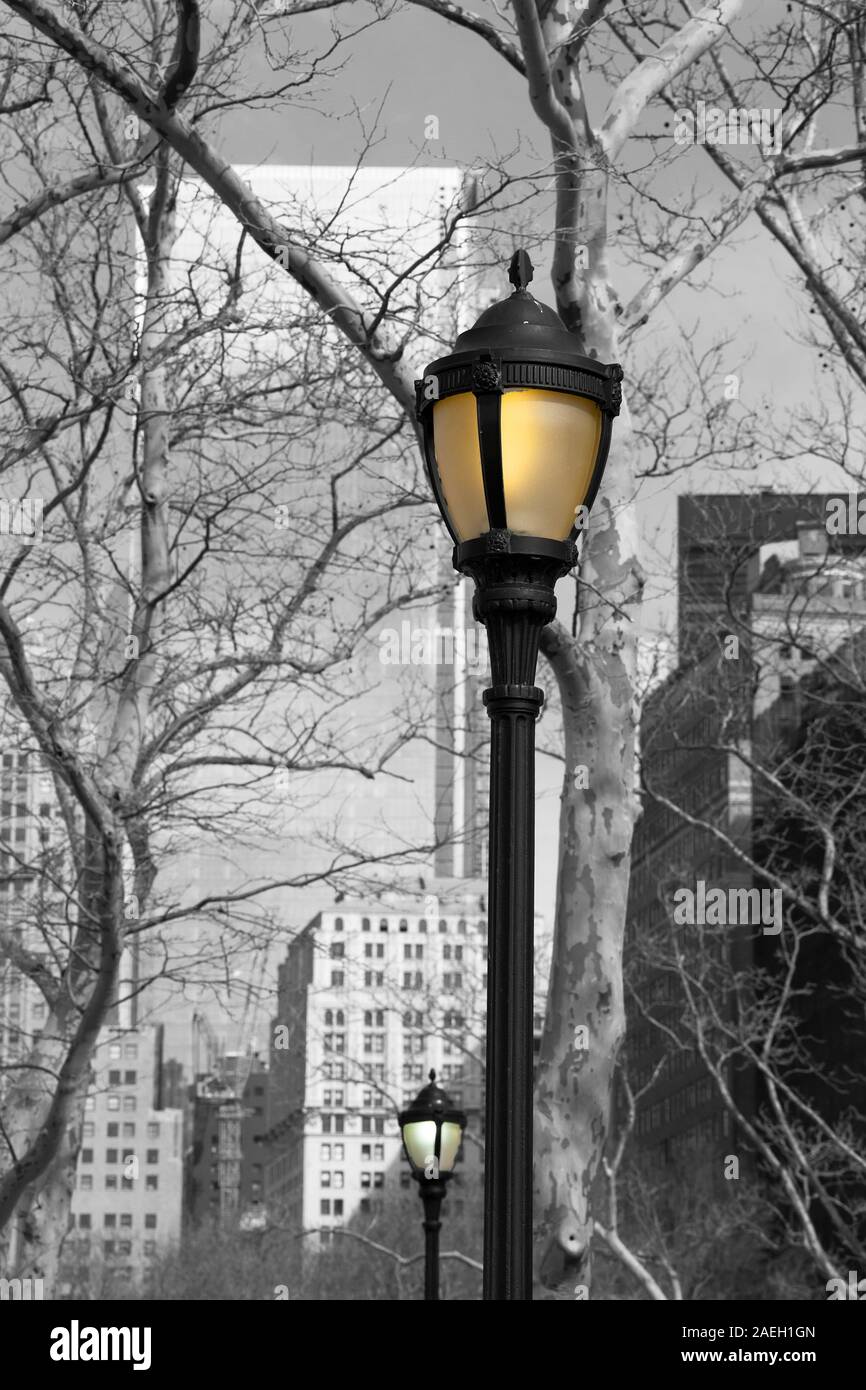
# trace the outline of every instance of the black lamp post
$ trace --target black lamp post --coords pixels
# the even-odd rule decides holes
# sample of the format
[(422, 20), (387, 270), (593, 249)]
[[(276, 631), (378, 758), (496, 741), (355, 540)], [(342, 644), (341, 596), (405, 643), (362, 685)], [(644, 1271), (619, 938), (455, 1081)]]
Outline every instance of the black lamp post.
[(453, 565), (475, 581), (474, 616), (487, 627), (493, 681), (483, 698), (492, 722), (491, 746), (484, 1278), (485, 1300), (527, 1300), (532, 1298), (532, 1097), (533, 1075), (534, 728), (544, 695), (534, 684), (541, 628), (556, 615), (555, 582), (576, 563), (575, 541), (598, 490), (621, 397), (622, 368), (578, 355), (571, 335), (554, 311), (527, 293), (532, 267), (526, 251), (517, 251), (509, 269), (515, 293), (485, 311), (472, 328), (459, 336), (452, 353), (431, 363), (415, 390), (431, 484), (454, 544)]
[(439, 1238), (441, 1204), (459, 1152), (467, 1117), (456, 1108), (436, 1080), (436, 1073), (431, 1069), (429, 1083), (398, 1118), (405, 1150), (424, 1205), (425, 1257), (425, 1300), (439, 1301)]

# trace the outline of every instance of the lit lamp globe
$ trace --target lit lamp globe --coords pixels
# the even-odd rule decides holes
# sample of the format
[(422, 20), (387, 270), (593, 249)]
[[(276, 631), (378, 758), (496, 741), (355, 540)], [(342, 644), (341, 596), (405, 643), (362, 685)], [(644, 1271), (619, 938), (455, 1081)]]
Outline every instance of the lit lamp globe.
[(408, 1108), (398, 1116), (405, 1151), (414, 1177), (421, 1182), (435, 1182), (451, 1175), (462, 1143), (463, 1133), (467, 1122), (465, 1114), (456, 1108), (442, 1087), (437, 1083), (435, 1070), (429, 1072), (429, 1084), (422, 1089)]
[(517, 251), (508, 272), (515, 292), (482, 313), (474, 326), (457, 338), (453, 352), (432, 362), (416, 385), (417, 407), (430, 479), (443, 519), (455, 543), (454, 566), (480, 580), (479, 562), (496, 553), (536, 557), (544, 563), (545, 578), (563, 574), (575, 563), (575, 538), (582, 529), (599, 487), (609, 449), (612, 423), (621, 406), (622, 367), (582, 356), (575, 350), (575, 340), (553, 309), (536, 300), (526, 288), (534, 272), (527, 252)]

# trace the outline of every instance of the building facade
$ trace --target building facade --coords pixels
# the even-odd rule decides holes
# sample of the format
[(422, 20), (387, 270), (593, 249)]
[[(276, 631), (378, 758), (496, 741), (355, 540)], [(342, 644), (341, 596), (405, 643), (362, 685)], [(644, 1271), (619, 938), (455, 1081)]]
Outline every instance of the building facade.
[[(271, 1052), (266, 1200), (269, 1214), (279, 1212), (296, 1230), (327, 1228), (379, 1210), (393, 1185), (410, 1185), (397, 1120), (398, 1113), (423, 1086), (431, 1069), (480, 1137), (486, 966), (486, 924), (482, 886), (466, 884), (458, 891), (427, 895), (425, 906), (409, 899), (374, 910), (369, 904), (345, 902), (315, 917), (290, 945), (280, 981)], [(477, 1149), (464, 1144), (463, 1173), (477, 1165)]]
[[(749, 1147), (701, 1059), (696, 1037), (686, 1037), (682, 971), (714, 999), (718, 1026), (737, 1036), (737, 1010), (744, 1006), (729, 985), (733, 976), (779, 968), (775, 943), (783, 920), (743, 921), (740, 906), (756, 907), (755, 891), (768, 888), (737, 853), (762, 864), (761, 826), (769, 813), (768, 781), (760, 771), (780, 768), (797, 735), (805, 691), (811, 678), (866, 630), (866, 538), (828, 535), (825, 496), (764, 493), (683, 497), (679, 503), (679, 664), (646, 701), (641, 728), (642, 810), (634, 835), (626, 939), (626, 966), (633, 992), (629, 1008), (625, 1066), (632, 1091), (640, 1092), (634, 1133), (641, 1161), (650, 1167), (692, 1161), (692, 1155), (748, 1154)], [(674, 905), (684, 889), (698, 897), (720, 888), (737, 914), (724, 922), (678, 920)], [(755, 1070), (732, 1062), (724, 1076), (737, 1112), (752, 1117), (762, 1098)]]
[(107, 1029), (102, 1035), (94, 1058), (93, 1081), (85, 1102), (85, 1114), (71, 1210), (71, 1227), (63, 1246), (60, 1285), (61, 1296), (77, 1296), (100, 1275), (112, 1281), (130, 1282), (146, 1274), (150, 1258), (180, 1240), (183, 1182), (183, 1111), (163, 1108), (161, 1091), (162, 1035), (158, 1026), (139, 1030)]

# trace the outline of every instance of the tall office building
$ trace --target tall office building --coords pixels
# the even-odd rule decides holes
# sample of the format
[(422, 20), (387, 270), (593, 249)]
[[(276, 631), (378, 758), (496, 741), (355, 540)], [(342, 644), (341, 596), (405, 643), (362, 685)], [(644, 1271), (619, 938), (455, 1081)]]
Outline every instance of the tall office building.
[(62, 854), (50, 830), (57, 811), (53, 784), (37, 756), (21, 747), (21, 739), (9, 740), (0, 758), (0, 934), (7, 943), (0, 956), (0, 1106), (16, 1078), (15, 1063), (24, 1059), (45, 1024), (49, 1006), (31, 974), (23, 973), (16, 959), (16, 947), (34, 961), (47, 956), (52, 929), (69, 918), (62, 891), (63, 877)]
[(146, 1274), (151, 1258), (180, 1239), (183, 1183), (183, 1111), (162, 1107), (162, 1033), (157, 1027), (140, 1030), (106, 1029), (101, 1036), (94, 1060), (93, 1080), (85, 1102), (85, 1116), (71, 1211), (71, 1229), (64, 1242), (60, 1280), (60, 1295), (80, 1297), (85, 1286), (98, 1298), (101, 1279), (128, 1283)]
[[(768, 886), (748, 871), (736, 849), (762, 863), (761, 826), (769, 807), (767, 783), (756, 769), (779, 767), (796, 740), (809, 682), (861, 639), (866, 626), (866, 537), (827, 535), (825, 496), (764, 493), (681, 497), (679, 504), (679, 664), (646, 701), (641, 728), (643, 807), (634, 835), (625, 950), (636, 997), (629, 1009), (627, 1048), (630, 1082), (635, 1089), (648, 1085), (666, 1053), (665, 1068), (639, 1104), (635, 1137), (645, 1162), (672, 1163), (695, 1151), (748, 1152), (694, 1046), (674, 1050), (651, 1020), (676, 1025), (683, 1019), (683, 989), (670, 962), (645, 957), (645, 943), (671, 939), (672, 906), (676, 890), (721, 887), (731, 902), (753, 903), (744, 895)], [(733, 971), (776, 970), (772, 935), (741, 921), (717, 928), (678, 927), (679, 950), (694, 963), (696, 949), (719, 962), (721, 979)], [(753, 1068), (731, 1064), (726, 1079), (740, 1112), (753, 1115), (761, 1097)], [(715, 1001), (721, 1026), (734, 1025), (737, 1000), (726, 984)], [(730, 849), (712, 832), (715, 827), (729, 838)]]
[[(397, 1113), (423, 1087), (431, 1067), (455, 1103), (466, 1111), (475, 1134), (479, 1136), (486, 971), (486, 926), (483, 888), (469, 882), (421, 899), (398, 901), (374, 911), (368, 903), (346, 902), (316, 916), (291, 944), (280, 977), (271, 1051), (269, 1099), (269, 1157), (264, 1194), (269, 1214), (278, 1212), (296, 1229), (333, 1226), (380, 1209), (392, 1184), (409, 1185), (409, 1167), (402, 1162)], [(477, 1148), (467, 1143), (458, 1174), (477, 1169)]]

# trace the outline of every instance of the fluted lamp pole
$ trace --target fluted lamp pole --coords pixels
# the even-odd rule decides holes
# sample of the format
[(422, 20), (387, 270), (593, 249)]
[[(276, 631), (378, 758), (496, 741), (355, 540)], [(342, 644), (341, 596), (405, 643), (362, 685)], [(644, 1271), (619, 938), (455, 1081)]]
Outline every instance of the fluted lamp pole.
[(467, 1121), (464, 1113), (457, 1109), (437, 1080), (435, 1070), (430, 1070), (428, 1083), (398, 1118), (405, 1151), (413, 1176), (417, 1180), (424, 1208), (425, 1256), (425, 1301), (439, 1301), (439, 1240), (441, 1205), (460, 1150)]
[(475, 580), (474, 615), (487, 629), (493, 682), (483, 696), (491, 721), (488, 979), (486, 1078), (484, 1294), (486, 1300), (532, 1299), (532, 1151), (534, 904), (534, 730), (544, 694), (534, 685), (541, 629), (556, 616), (555, 584), (576, 562), (576, 543), (599, 487), (621, 398), (622, 367), (583, 357), (557, 314), (527, 292), (533, 269), (527, 252), (518, 250), (508, 272), (515, 292), (483, 313), (473, 327), (458, 337), (452, 353), (431, 363), (415, 390), (431, 487), (454, 543), (453, 567)]

